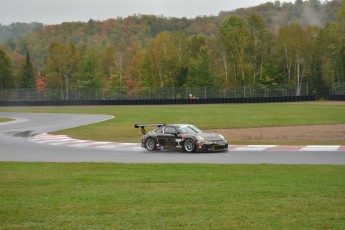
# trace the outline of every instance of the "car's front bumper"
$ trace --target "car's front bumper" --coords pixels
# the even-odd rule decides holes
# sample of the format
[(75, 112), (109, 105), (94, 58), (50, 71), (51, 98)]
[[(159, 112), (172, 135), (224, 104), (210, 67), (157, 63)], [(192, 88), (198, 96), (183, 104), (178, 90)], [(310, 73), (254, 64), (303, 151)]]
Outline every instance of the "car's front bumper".
[(211, 143), (207, 143), (203, 144), (198, 144), (196, 150), (198, 152), (216, 152), (227, 151), (228, 149), (228, 143), (217, 144)]

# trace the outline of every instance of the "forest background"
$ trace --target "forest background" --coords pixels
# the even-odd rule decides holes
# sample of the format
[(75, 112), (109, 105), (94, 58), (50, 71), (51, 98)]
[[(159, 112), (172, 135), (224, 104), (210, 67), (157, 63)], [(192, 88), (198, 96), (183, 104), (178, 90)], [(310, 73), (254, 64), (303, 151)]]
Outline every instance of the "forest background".
[(264, 87), (278, 85), (289, 85), (295, 88), (296, 95), (300, 95), (302, 83), (308, 83), (310, 89), (321, 97), (329, 93), (329, 89), (345, 83), (345, 1), (337, 0), (321, 2), (317, 0), (296, 0), (295, 3), (268, 2), (255, 7), (238, 9), (230, 12), (221, 12), (216, 16), (200, 16), (192, 19), (147, 15), (135, 15), (124, 18), (109, 19), (104, 21), (71, 22), (54, 25), (44, 25), (40, 23), (14, 23), (10, 25), (0, 25), (0, 90), (9, 89), (31, 89), (39, 91), (46, 89), (61, 89), (67, 96), (70, 89), (120, 89), (132, 94), (144, 87), (204, 87), (215, 86), (227, 89), (246, 86), (255, 86)]

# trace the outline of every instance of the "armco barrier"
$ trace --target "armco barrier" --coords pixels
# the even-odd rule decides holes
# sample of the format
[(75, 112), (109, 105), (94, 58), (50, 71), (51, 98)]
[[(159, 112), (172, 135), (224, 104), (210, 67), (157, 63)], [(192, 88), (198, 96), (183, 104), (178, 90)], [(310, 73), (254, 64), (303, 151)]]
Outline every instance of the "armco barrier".
[[(235, 103), (257, 103), (280, 102), (309, 101), (316, 101), (316, 96), (312, 95), (310, 96), (298, 96), (276, 97), (262, 97), (240, 98), (213, 98), (191, 99), (151, 99), (119, 100), (66, 100), (44, 101), (0, 101), (0, 106), (61, 106), (84, 105), (158, 105), (181, 104), (212, 104)], [(343, 96), (344, 101), (344, 94), (339, 96)]]

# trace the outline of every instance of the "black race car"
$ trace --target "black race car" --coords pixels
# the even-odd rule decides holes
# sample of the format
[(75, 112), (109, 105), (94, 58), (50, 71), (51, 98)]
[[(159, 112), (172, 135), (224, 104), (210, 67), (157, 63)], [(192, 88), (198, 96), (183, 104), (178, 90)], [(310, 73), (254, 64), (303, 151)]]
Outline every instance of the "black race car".
[[(141, 128), (143, 135), (141, 143), (141, 146), (149, 151), (154, 151), (158, 149), (177, 149), (182, 150), (186, 152), (203, 152), (226, 151), (228, 148), (228, 143), (222, 135), (213, 133), (206, 133), (194, 126), (189, 124), (135, 124), (135, 128)], [(157, 128), (153, 130), (146, 133), (145, 127), (149, 126), (156, 126)]]

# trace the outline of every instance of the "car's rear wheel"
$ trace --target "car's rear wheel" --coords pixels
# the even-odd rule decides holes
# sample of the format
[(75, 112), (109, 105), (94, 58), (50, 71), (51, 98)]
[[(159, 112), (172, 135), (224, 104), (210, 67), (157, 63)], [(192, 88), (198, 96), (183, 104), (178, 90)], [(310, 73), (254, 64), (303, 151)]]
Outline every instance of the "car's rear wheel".
[(148, 151), (155, 151), (157, 147), (156, 148), (156, 143), (154, 139), (155, 138), (148, 137), (150, 138), (147, 138), (145, 142), (145, 146)]
[(187, 139), (185, 140), (183, 145), (184, 151), (190, 153), (195, 152), (196, 146), (195, 142), (193, 141), (195, 140), (193, 140), (189, 138), (190, 139)]

